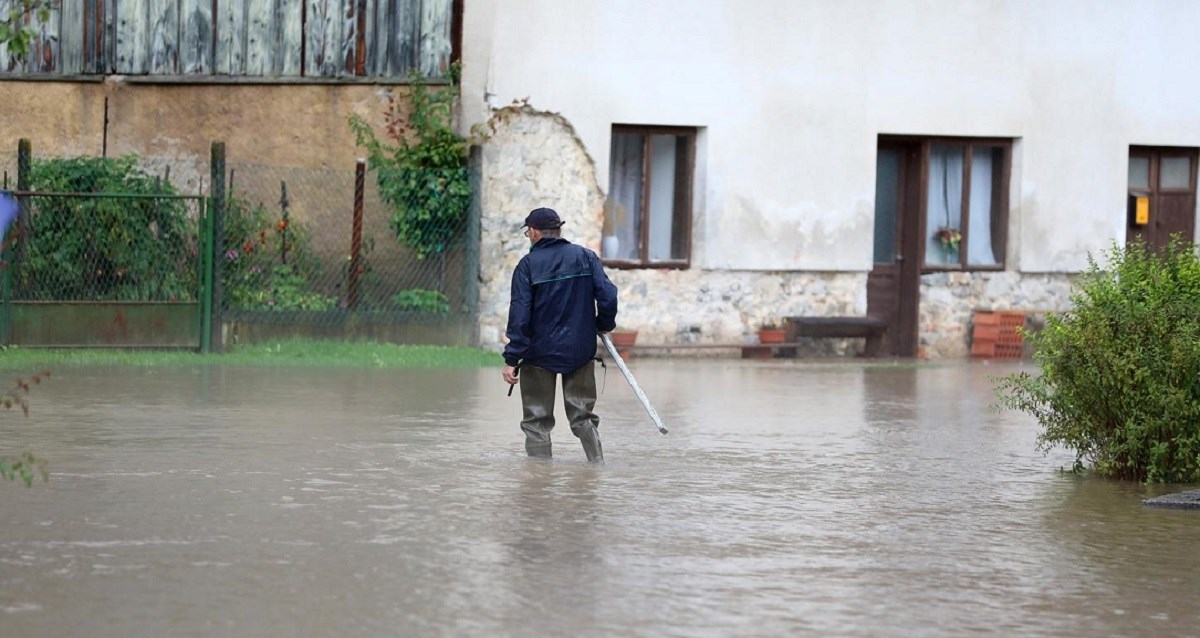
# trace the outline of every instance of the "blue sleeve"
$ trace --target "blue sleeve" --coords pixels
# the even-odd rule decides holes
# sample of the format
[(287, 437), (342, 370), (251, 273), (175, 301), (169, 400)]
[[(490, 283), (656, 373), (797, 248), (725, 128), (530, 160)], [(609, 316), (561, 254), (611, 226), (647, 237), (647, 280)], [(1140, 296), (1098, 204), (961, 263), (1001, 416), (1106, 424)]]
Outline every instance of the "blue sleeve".
[(8, 191), (0, 190), (0, 243), (2, 243), (9, 227), (18, 216), (19, 212), (19, 207), (16, 201)]
[(504, 350), (503, 355), (506, 365), (517, 366), (527, 354), (531, 341), (530, 327), (532, 308), (532, 296), (531, 279), (527, 261), (522, 259), (513, 273), (508, 322), (506, 332), (509, 341)]
[(592, 272), (593, 292), (596, 302), (597, 313), (596, 320), (597, 330), (603, 332), (612, 331), (616, 325), (615, 321), (618, 310), (618, 292), (616, 287), (607, 276), (599, 258), (595, 253), (590, 253), (590, 260)]

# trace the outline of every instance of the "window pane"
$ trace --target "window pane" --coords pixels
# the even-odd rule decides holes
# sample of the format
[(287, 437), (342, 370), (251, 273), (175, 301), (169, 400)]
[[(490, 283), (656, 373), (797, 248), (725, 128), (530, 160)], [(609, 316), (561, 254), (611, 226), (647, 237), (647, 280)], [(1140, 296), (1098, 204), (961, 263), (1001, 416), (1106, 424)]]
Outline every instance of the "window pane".
[(999, 200), (999, 191), (1006, 186), (1000, 183), (1004, 161), (1004, 147), (974, 147), (972, 152), (971, 175), (971, 188), (968, 211), (969, 219), (967, 242), (968, 265), (977, 266), (993, 266), (999, 264), (993, 247), (997, 245), (993, 237), (993, 229), (1000, 233), (996, 219), (1002, 211), (994, 210)]
[(900, 155), (899, 151), (892, 149), (882, 149), (878, 152), (877, 163), (875, 207), (874, 263), (894, 263), (896, 253), (895, 238), (898, 210)]
[(1150, 189), (1149, 181), (1150, 157), (1140, 157), (1132, 156), (1129, 158), (1128, 179), (1128, 188), (1133, 189)]
[(925, 255), (925, 263), (934, 265), (960, 263), (962, 188), (964, 147), (956, 145), (932, 145), (930, 149), (926, 229), (928, 234)]
[(1190, 187), (1191, 157), (1169, 157), (1163, 156), (1160, 161), (1159, 187), (1165, 189), (1187, 189)]
[(657, 134), (650, 137), (650, 187), (648, 204), (649, 214), (649, 260), (667, 260), (671, 258), (675, 203), (676, 157), (676, 136)]
[(612, 138), (612, 150), (610, 162), (610, 182), (602, 233), (602, 257), (606, 259), (640, 259), (639, 248), (643, 179), (644, 135), (638, 133), (614, 132)]

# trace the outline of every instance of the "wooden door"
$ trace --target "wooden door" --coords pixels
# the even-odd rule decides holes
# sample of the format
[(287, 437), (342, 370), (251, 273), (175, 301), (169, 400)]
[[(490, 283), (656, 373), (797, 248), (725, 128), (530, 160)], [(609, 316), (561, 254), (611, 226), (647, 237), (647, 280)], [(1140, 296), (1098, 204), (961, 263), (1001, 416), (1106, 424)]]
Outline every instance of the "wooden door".
[(919, 288), (919, 201), (921, 178), (920, 145), (916, 143), (882, 142), (878, 146), (876, 172), (874, 266), (867, 279), (867, 315), (888, 321), (888, 328), (880, 353), (904, 357), (915, 356), (917, 347)]
[(1149, 219), (1147, 224), (1138, 224), (1131, 211), (1128, 221), (1127, 242), (1143, 241), (1153, 249), (1164, 248), (1176, 234), (1188, 241), (1195, 241), (1197, 166), (1197, 148), (1132, 147), (1130, 151), (1128, 189), (1130, 200), (1136, 197), (1149, 197)]

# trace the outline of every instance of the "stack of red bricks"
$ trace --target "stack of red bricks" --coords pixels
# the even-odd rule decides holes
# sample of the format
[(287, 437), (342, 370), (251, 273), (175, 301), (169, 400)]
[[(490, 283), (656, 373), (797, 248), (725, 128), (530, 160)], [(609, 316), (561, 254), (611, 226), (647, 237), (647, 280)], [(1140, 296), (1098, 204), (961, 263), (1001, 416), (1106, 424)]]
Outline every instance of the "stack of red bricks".
[(1025, 326), (1025, 316), (1024, 312), (1006, 311), (976, 311), (974, 314), (972, 336), (971, 356), (981, 358), (1020, 359), (1023, 353), (1023, 337), (1017, 329)]

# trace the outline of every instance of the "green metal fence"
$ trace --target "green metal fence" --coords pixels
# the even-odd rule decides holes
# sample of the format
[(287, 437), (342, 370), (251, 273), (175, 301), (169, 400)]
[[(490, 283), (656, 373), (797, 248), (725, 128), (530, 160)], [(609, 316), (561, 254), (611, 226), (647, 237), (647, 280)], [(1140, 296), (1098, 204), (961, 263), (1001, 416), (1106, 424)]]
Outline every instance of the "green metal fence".
[(202, 330), (207, 303), (204, 292), (206, 256), (212, 253), (206, 244), (207, 196), (181, 194), (169, 179), (169, 168), (158, 174), (154, 161), (128, 158), (100, 159), (33, 159), (27, 144), (20, 145), (16, 186), (11, 192), (20, 204), (20, 215), (0, 249), (0, 343), (27, 346), (203, 347)]
[[(16, 189), (23, 213), (0, 254), (5, 264), (0, 312), (0, 343), (27, 345), (98, 345), (208, 348), (292, 336), (467, 345), (474, 341), (478, 261), (478, 211), (474, 196), (475, 172), (416, 171), (379, 178), (361, 163), (344, 168), (308, 169), (225, 162), (223, 145), (215, 144), (210, 162), (150, 160), (144, 158), (32, 160), (26, 146), (20, 154)], [(389, 180), (408, 180), (405, 188), (389, 192)]]

